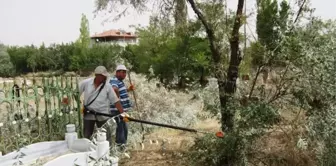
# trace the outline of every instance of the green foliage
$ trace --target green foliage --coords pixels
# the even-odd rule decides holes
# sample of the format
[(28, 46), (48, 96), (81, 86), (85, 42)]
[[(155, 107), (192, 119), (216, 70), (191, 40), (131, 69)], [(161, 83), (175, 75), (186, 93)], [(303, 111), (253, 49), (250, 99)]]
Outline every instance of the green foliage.
[(230, 163), (237, 163), (237, 165), (243, 165), (244, 162), (241, 162), (242, 156), (240, 149), (244, 149), (241, 138), (236, 135), (236, 133), (230, 133), (230, 135), (225, 135), (225, 137), (221, 139), (217, 138), (212, 135), (206, 135), (203, 137), (196, 138), (194, 145), (188, 153), (189, 160), (191, 165), (199, 165), (216, 166), (225, 165), (222, 161), (233, 161)]
[[(162, 19), (158, 16), (153, 16), (150, 20), (150, 24), (147, 28), (138, 28), (139, 44), (134, 46), (127, 46), (123, 54), (123, 58), (127, 59), (135, 71), (139, 73), (143, 73), (147, 75), (149, 79), (153, 78), (157, 78), (167, 87), (172, 87), (185, 88), (196, 84), (200, 84), (204, 86), (207, 82), (207, 77), (212, 76), (211, 70), (213, 69), (211, 53), (208, 40), (204, 35), (205, 31), (200, 20), (190, 21), (185, 21), (185, 11), (175, 11), (174, 15), (175, 25), (173, 26), (170, 20), (166, 17)], [(214, 34), (222, 37), (218, 38), (214, 38), (215, 42), (221, 43), (218, 48), (225, 54), (229, 53), (229, 31), (231, 31), (234, 13), (225, 11), (223, 3), (213, 3), (206, 2), (198, 4), (208, 19), (210, 25), (216, 30)], [(178, 10), (183, 8), (185, 2), (177, 1), (175, 5)], [(222, 56), (224, 66), (228, 64), (228, 60), (226, 56)], [(228, 26), (219, 26), (224, 24)]]
[(88, 60), (86, 66), (88, 69), (92, 70), (100, 64), (100, 65), (104, 65), (107, 69), (114, 69), (115, 67), (116, 62), (123, 49), (122, 47), (118, 45), (114, 45), (106, 44), (107, 45), (101, 44), (95, 44), (88, 50), (87, 55)]
[(232, 161), (229, 163), (236, 163), (236, 165), (247, 165), (247, 160), (246, 155), (247, 151), (251, 149), (256, 140), (261, 136), (271, 127), (275, 124), (279, 122), (280, 115), (276, 109), (264, 102), (254, 102), (245, 106), (238, 103), (230, 103), (229, 109), (235, 109), (238, 114), (236, 120), (236, 129), (234, 132), (226, 133), (223, 139), (214, 137), (213, 135), (207, 135), (201, 138), (197, 138), (194, 145), (190, 149), (189, 157), (191, 162), (195, 165), (222, 166), (229, 161)]
[(70, 44), (53, 45), (49, 46), (52, 48), (53, 52), (53, 56), (56, 60), (57, 67), (56, 70), (58, 70), (60, 69), (64, 71), (68, 71), (70, 70), (71, 62), (71, 58), (74, 53), (75, 49), (75, 45), (72, 43), (68, 43)]
[(298, 73), (296, 76), (295, 85), (292, 90), (299, 105), (300, 105), (307, 110), (308, 122), (307, 126), (312, 144), (317, 144), (317, 153), (321, 165), (335, 165), (336, 162), (335, 157), (336, 145), (334, 141), (336, 132), (334, 126), (336, 118), (335, 105), (336, 105), (335, 96), (336, 89), (335, 84), (336, 80), (335, 73), (336, 73), (335, 60), (336, 51), (335, 47), (336, 27), (336, 21), (334, 20), (323, 21), (318, 19), (313, 18), (306, 26), (296, 31), (296, 37), (300, 42), (296, 49), (299, 50), (300, 54), (298, 54), (294, 64)]
[(244, 56), (239, 67), (239, 72), (240, 70), (239, 75), (241, 76), (246, 75), (250, 75), (253, 63), (252, 64), (252, 60), (255, 60), (253, 59), (252, 58), (250, 53), (249, 55), (246, 51)]
[(83, 13), (82, 15), (80, 27), (80, 34), (79, 39), (75, 42), (75, 46), (74, 53), (71, 57), (71, 62), (72, 60), (71, 66), (70, 66), (72, 70), (77, 70), (75, 71), (82, 70), (87, 70), (86, 66), (87, 68), (89, 61), (89, 59), (87, 53), (89, 48), (90, 42), (90, 38), (89, 33), (90, 35), (89, 28), (89, 23), (85, 15)]
[(266, 51), (265, 47), (258, 41), (251, 43), (251, 46), (248, 48), (247, 49), (246, 53), (248, 57), (252, 57), (251, 64), (254, 66), (260, 66), (266, 63), (266, 58), (265, 56), (267, 52)]
[(58, 66), (57, 65), (57, 59), (55, 59), (60, 57), (54, 55), (55, 53), (54, 48), (52, 47), (46, 48), (44, 44), (43, 44), (38, 48), (32, 47), (30, 51), (31, 51), (29, 55), (28, 53), (27, 63), (28, 67), (32, 69), (34, 73), (37, 70), (45, 70), (47, 69), (52, 70), (56, 70)]
[(258, 38), (261, 44), (266, 46), (268, 50), (274, 50), (276, 47), (278, 43), (279, 39), (279, 33), (276, 28), (278, 23), (278, 4), (277, 0), (264, 0), (262, 1), (258, 1), (258, 3), (257, 26), (256, 24), (257, 30)]
[[(140, 38), (138, 45), (127, 46), (123, 54), (123, 58), (127, 59), (132, 66), (134, 71), (145, 74), (150, 78), (158, 78), (167, 86), (175, 86), (177, 83), (179, 87), (186, 87), (188, 83), (193, 83), (208, 75), (210, 67), (210, 51), (208, 47), (208, 40), (202, 37), (192, 36), (195, 34), (185, 34), (179, 37), (172, 36), (173, 30), (170, 25), (165, 22), (162, 22), (153, 17), (150, 26), (147, 28), (138, 29), (138, 34)], [(151, 74), (150, 69), (154, 71)]]
[(264, 52), (264, 49), (270, 53), (264, 54), (251, 54), (253, 59), (253, 64), (258, 65), (261, 63), (265, 63), (269, 61), (277, 61), (282, 60), (279, 53), (281, 49), (281, 42), (286, 34), (287, 36), (288, 25), (290, 14), (290, 7), (286, 0), (281, 1), (279, 10), (279, 5), (277, 0), (258, 0), (257, 3), (257, 15), (256, 28), (258, 39), (259, 44), (255, 45), (252, 49), (252, 53), (257, 52)]
[[(226, 8), (224, 4), (219, 2), (211, 2), (213, 3), (208, 2), (198, 3), (200, 9), (204, 12), (204, 14), (208, 20), (209, 25), (213, 27), (215, 31), (215, 36), (219, 36), (216, 40), (217, 42), (221, 42), (221, 46), (224, 50), (229, 48), (229, 40), (233, 26), (233, 24), (235, 17), (235, 12), (232, 11), (228, 9), (224, 9)], [(201, 25), (200, 20), (196, 21), (200, 23)], [(202, 31), (204, 27), (201, 27)]]
[(10, 57), (7, 51), (5, 46), (1, 44), (0, 45), (0, 77), (7, 77), (12, 75), (15, 71), (14, 72), (14, 67), (10, 60)]
[(83, 13), (82, 15), (80, 27), (80, 36), (78, 40), (77, 41), (77, 42), (80, 46), (80, 48), (84, 49), (89, 47), (90, 43), (90, 37), (89, 22), (85, 15)]
[(290, 14), (289, 16), (290, 8), (290, 7), (287, 1), (285, 0), (283, 0), (280, 4), (280, 9), (279, 13), (278, 24), (280, 28), (281, 33), (282, 32), (286, 32), (288, 29), (288, 21)]
[[(265, 102), (253, 102), (248, 104), (248, 106), (243, 107), (239, 108), (239, 120), (237, 121), (237, 125), (239, 129), (240, 130), (245, 129), (249, 130), (256, 129), (256, 130), (261, 129), (267, 129), (278, 122), (279, 122), (280, 115), (276, 109), (272, 106), (269, 104)], [(236, 108), (231, 108), (234, 109)]]
[(22, 73), (31, 72), (32, 70), (32, 69), (28, 67), (28, 58), (32, 56), (36, 51), (36, 48), (33, 46), (27, 46), (23, 47), (9, 47), (7, 50), (10, 57), (12, 63), (15, 67), (16, 74), (17, 73)]
[[(80, 56), (76, 56), (79, 50), (75, 43), (69, 43), (67, 44), (53, 44), (48, 47), (42, 45), (39, 47), (32, 46), (16, 47), (8, 47), (8, 53), (11, 61), (14, 67), (13, 73), (20, 74), (31, 72), (52, 71), (59, 71), (63, 72), (68, 71), (92, 71), (96, 66), (101, 65), (105, 65), (108, 69), (114, 68), (115, 63), (117, 58), (119, 57), (122, 50), (122, 46), (114, 45), (94, 44), (89, 48), (85, 52), (86, 60), (84, 63), (84, 59), (80, 59)], [(72, 68), (72, 66), (79, 66), (76, 68)]]
[(177, 0), (175, 4), (174, 14), (175, 26), (175, 32), (177, 35), (178, 36), (185, 34), (185, 29), (187, 25), (187, 16), (188, 14), (187, 9), (186, 0)]

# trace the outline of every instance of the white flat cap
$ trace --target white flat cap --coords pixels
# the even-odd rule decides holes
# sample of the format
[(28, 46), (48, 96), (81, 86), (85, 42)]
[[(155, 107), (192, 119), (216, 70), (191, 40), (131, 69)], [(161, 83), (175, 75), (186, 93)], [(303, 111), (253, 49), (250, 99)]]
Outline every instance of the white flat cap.
[(109, 73), (108, 73), (106, 68), (103, 66), (100, 66), (96, 67), (96, 68), (94, 72), (95, 74), (99, 74), (103, 75), (107, 77), (109, 76)]
[(126, 69), (125, 65), (118, 65), (116, 69), (116, 71), (122, 70), (127, 71), (127, 67)]

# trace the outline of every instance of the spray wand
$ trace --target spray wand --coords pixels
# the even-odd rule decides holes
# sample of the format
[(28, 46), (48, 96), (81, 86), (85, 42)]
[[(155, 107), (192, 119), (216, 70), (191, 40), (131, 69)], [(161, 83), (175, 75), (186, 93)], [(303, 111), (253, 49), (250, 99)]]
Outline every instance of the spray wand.
[[(171, 125), (154, 122), (147, 121), (133, 118), (131, 117), (129, 117), (129, 115), (125, 113), (120, 114), (116, 116), (110, 115), (112, 114), (107, 114), (93, 111), (89, 110), (86, 112), (91, 113), (97, 115), (105, 116), (113, 118), (120, 116), (123, 117), (123, 121), (128, 122), (135, 122), (143, 124), (147, 124), (157, 126), (168, 128), (185, 131), (196, 133), (213, 134), (212, 132), (204, 131), (202, 131), (194, 129), (182, 127)], [(219, 131), (215, 133), (215, 136), (219, 138), (223, 138), (224, 137), (224, 133), (221, 131)]]
[[(168, 128), (179, 130), (191, 132), (197, 133), (212, 134), (211, 132), (206, 131), (202, 131), (194, 129), (187, 128), (183, 127), (176, 126), (165, 124), (153, 122), (142, 120), (132, 118), (128, 116), (123, 116), (123, 120), (126, 122), (130, 121), (135, 122), (146, 124), (158, 126)], [(215, 136), (219, 138), (223, 138), (224, 137), (224, 133), (220, 131), (215, 133)]]

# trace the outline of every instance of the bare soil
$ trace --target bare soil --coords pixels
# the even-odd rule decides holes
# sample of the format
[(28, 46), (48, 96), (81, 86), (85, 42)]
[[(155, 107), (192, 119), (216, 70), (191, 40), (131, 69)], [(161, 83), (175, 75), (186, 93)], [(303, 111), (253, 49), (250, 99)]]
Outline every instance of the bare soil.
[[(144, 144), (144, 148), (142, 151), (142, 147), (139, 143), (134, 149), (130, 150), (130, 158), (122, 157), (119, 165), (124, 166), (135, 166), (133, 165), (142, 166), (188, 166), (187, 158), (184, 153), (192, 146), (195, 138), (202, 135), (187, 132), (168, 129), (159, 129), (153, 133), (146, 136)], [(202, 121), (195, 124), (194, 128), (200, 130), (212, 132), (218, 131), (220, 127), (219, 123), (216, 120), (209, 119)]]

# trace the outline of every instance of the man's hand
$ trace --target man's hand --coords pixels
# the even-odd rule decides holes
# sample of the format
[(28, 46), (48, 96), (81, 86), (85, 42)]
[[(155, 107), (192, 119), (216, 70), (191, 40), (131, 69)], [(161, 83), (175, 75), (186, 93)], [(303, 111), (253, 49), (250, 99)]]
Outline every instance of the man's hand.
[(134, 91), (135, 89), (133, 84), (131, 84), (128, 89), (128, 91)]
[(124, 112), (120, 114), (120, 116), (125, 117), (129, 117), (129, 115), (125, 112)]
[(130, 116), (126, 113), (124, 112), (120, 114), (121, 118), (124, 122), (129, 122), (128, 117)]

